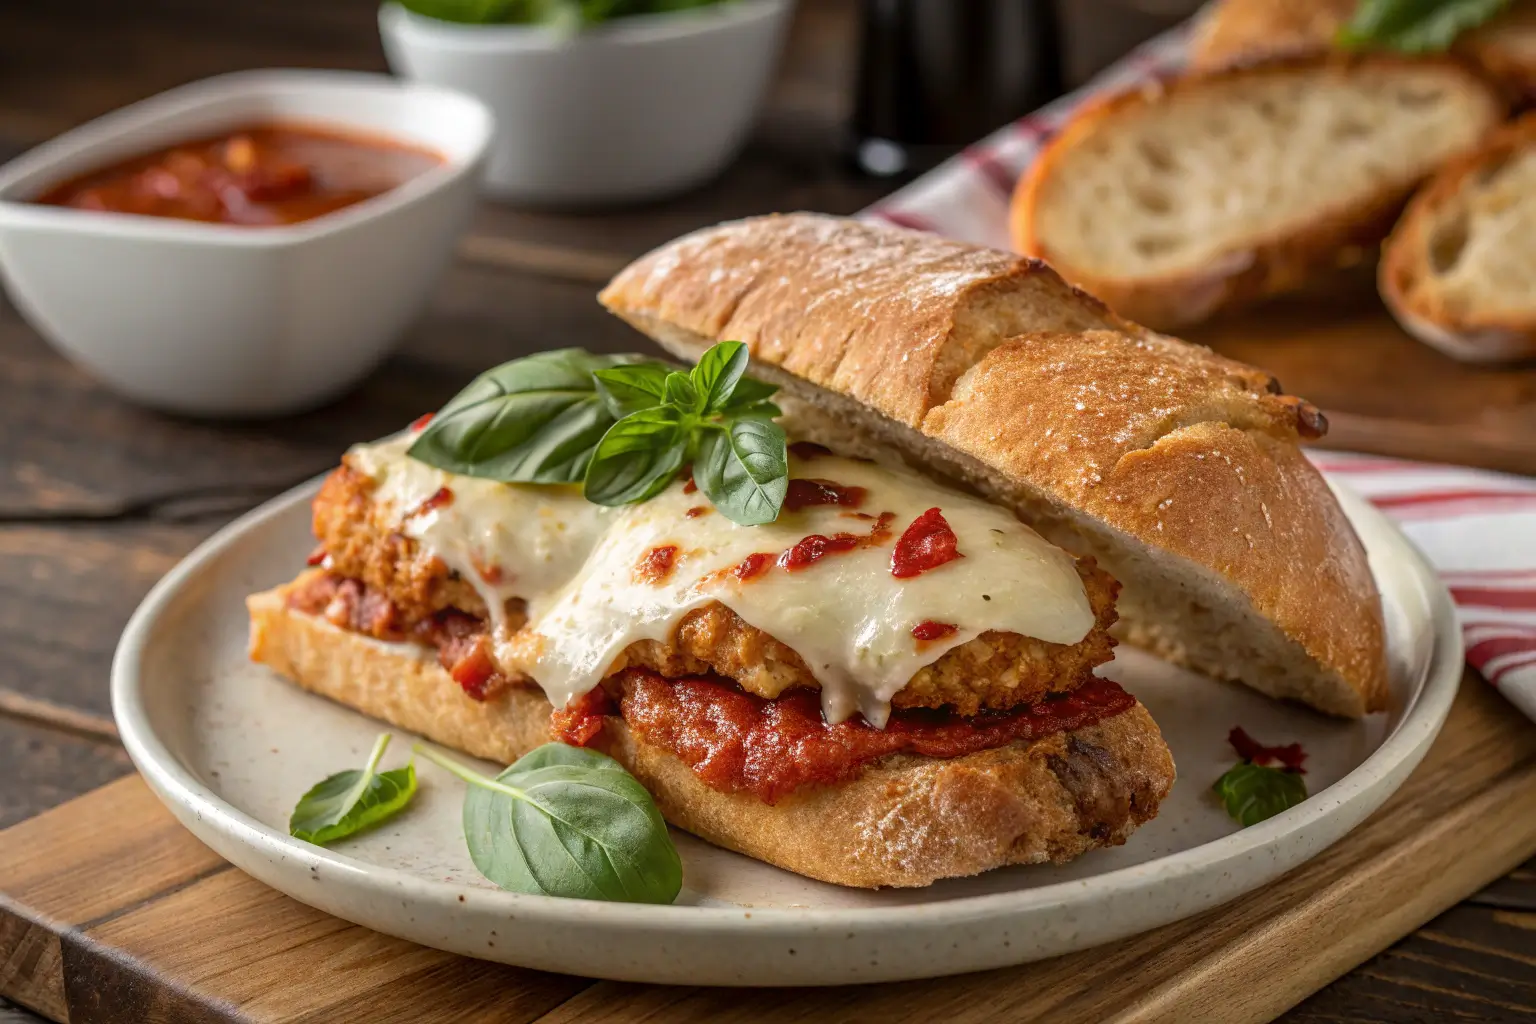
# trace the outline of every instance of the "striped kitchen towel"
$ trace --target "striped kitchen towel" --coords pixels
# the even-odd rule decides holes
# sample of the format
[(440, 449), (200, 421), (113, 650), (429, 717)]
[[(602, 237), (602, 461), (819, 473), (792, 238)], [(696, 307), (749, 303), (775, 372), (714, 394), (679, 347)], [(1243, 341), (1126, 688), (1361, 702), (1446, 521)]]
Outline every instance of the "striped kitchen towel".
[(1434, 565), (1453, 598), (1463, 632), (1467, 661), (1528, 716), (1536, 720), (1536, 480), (1486, 471), (1345, 453), (1309, 452), (1313, 462), (1328, 475), (1363, 496), (1394, 521)]
[[(1451, 466), (1423, 464), (1336, 452), (1312, 454), (1314, 463), (1392, 516), (1438, 570), (1454, 598), (1465, 638), (1467, 661), (1531, 718), (1536, 719), (1536, 480)], [(861, 216), (998, 248), (1008, 248), (1007, 215), (1012, 186), (1048, 136), (1083, 102), (1096, 94), (1177, 73), (1184, 66), (1189, 34), (1188, 24), (1152, 39), (1084, 87), (1000, 130), (865, 211)]]

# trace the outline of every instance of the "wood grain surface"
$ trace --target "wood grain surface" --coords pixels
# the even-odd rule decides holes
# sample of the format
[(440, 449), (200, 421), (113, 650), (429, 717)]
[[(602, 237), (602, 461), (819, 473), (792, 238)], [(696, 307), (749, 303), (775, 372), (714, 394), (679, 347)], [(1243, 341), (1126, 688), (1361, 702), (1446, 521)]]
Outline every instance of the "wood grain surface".
[[(310, 415), (266, 423), (205, 423), (160, 416), (124, 404), (50, 350), (10, 306), (0, 301), (0, 652), (0, 828), (121, 777), (131, 768), (109, 733), (106, 672), (117, 634), (148, 587), (193, 545), (240, 511), (332, 464), (348, 443), (391, 430), (438, 404), (482, 367), (522, 353), (574, 343), (609, 350), (633, 348), (638, 339), (596, 306), (593, 287), (613, 266), (680, 232), (727, 217), (798, 208), (850, 213), (879, 197), (889, 186), (850, 176), (836, 151), (850, 83), (856, 0), (801, 0), (786, 56), (759, 129), (743, 157), (716, 182), (670, 203), (583, 215), (484, 206), (429, 308), (391, 360), (353, 394)], [(382, 69), (373, 0), (267, 0), (211, 4), (188, 0), (76, 0), (67, 4), (0, 4), (0, 160), (118, 106), (201, 76), (249, 67), (282, 65)], [(1330, 411), (1336, 443), (1395, 454), (1536, 472), (1536, 371), (1466, 368), (1403, 337), (1367, 298), (1327, 312), (1280, 307), (1204, 328), (1198, 339), (1268, 368)], [(1513, 873), (1289, 1011), (1284, 1021), (1528, 1020), (1536, 997), (1536, 870)], [(1129, 0), (1074, 0), (1066, 19), (1078, 78), (1158, 24), (1152, 13), (1119, 13)], [(580, 998), (614, 992), (613, 1019), (632, 1020), (649, 999), (670, 1014), (674, 996), (605, 985)], [(0, 1024), (37, 1019), (0, 1004)]]

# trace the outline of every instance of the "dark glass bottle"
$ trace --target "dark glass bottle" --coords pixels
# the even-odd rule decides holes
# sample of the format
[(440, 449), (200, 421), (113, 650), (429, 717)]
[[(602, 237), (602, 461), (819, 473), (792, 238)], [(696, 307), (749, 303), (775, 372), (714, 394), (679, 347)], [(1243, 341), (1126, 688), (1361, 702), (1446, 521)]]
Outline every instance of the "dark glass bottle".
[(924, 170), (967, 144), (1059, 95), (1062, 88), (1059, 33), (1053, 0), (864, 0), (858, 83), (852, 130), (853, 158), (866, 173), (882, 176), (902, 176)]

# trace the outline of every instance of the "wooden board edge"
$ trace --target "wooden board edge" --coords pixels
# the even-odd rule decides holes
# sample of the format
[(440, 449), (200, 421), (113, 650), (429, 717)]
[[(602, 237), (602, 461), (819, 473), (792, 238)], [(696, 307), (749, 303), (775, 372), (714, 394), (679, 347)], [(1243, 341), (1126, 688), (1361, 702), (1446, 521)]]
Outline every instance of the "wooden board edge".
[[(1204, 958), (1106, 1020), (1106, 1024), (1258, 1024), (1269, 1021), (1536, 854), (1536, 765), (1527, 764), (1509, 773), (1404, 843), (1311, 895), (1232, 944)], [(1500, 829), (1477, 829), (1476, 822), (1500, 821)], [(1301, 944), (1317, 952), (1303, 958), (1296, 953)], [(1456, 836), (1477, 835), (1478, 842), (1457, 841)]]
[(0, 996), (60, 1024), (68, 1024), (70, 1018), (64, 980), (61, 936), (54, 923), (31, 916), (6, 894), (0, 892)]

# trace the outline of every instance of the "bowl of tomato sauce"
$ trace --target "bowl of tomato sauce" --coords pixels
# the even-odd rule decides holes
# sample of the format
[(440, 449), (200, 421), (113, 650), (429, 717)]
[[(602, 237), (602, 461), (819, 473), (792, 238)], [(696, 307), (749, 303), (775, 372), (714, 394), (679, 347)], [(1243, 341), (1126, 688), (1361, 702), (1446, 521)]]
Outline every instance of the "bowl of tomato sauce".
[(133, 401), (174, 413), (211, 417), (270, 416), (317, 406), (359, 381), (388, 354), (423, 308), (473, 208), (477, 180), (493, 130), (493, 116), (481, 102), (449, 90), (358, 73), (273, 70), (223, 75), (169, 91), (78, 127), (0, 167), (0, 274), (15, 305), (33, 326), (68, 357)]

